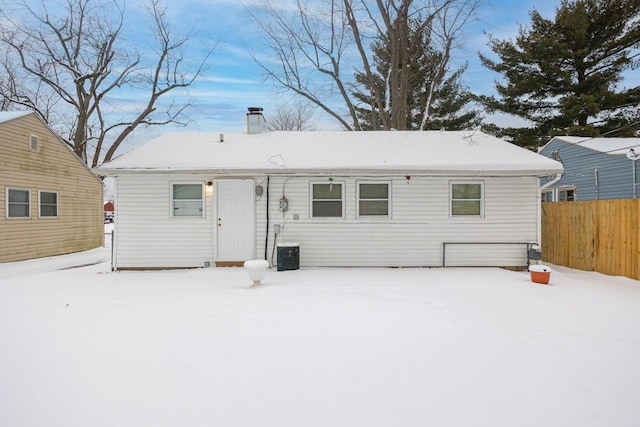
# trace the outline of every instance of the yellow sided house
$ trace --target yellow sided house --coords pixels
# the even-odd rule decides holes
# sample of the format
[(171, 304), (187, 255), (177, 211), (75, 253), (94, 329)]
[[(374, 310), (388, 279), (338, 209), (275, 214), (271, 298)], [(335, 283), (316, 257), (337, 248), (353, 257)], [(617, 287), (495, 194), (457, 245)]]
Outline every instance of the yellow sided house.
[(76, 252), (91, 249), (102, 245), (104, 237), (103, 218), (103, 183), (70, 148), (67, 144), (48, 127), (34, 112), (18, 112), (0, 112), (0, 262), (10, 262)]
[(99, 173), (114, 178), (116, 213), (113, 268), (175, 268), (238, 265), (249, 259), (269, 260), (273, 266), (282, 251), (284, 259), (291, 254), (302, 267), (339, 266), (429, 267), (436, 266), (526, 266), (528, 246), (540, 240), (540, 177), (562, 173), (561, 163), (485, 134), (472, 132), (406, 131), (351, 132), (253, 132), (249, 125), (249, 133), (220, 134), (207, 132), (168, 133), (98, 168)]

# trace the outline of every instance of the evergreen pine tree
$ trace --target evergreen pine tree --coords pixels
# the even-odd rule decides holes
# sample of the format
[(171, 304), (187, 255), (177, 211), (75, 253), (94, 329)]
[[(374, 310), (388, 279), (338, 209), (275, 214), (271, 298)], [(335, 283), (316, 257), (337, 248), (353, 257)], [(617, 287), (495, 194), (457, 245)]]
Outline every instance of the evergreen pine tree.
[[(443, 53), (438, 51), (430, 42), (430, 28), (419, 33), (415, 24), (410, 26), (409, 40), (407, 45), (416, 47), (408, 54), (408, 60), (404, 70), (408, 75), (407, 110), (405, 128), (411, 130), (431, 130), (435, 129), (460, 130), (477, 126), (481, 120), (477, 111), (468, 107), (473, 98), (462, 83), (461, 78), (467, 66), (462, 67), (451, 73), (439, 66), (443, 61)], [(373, 42), (372, 49), (373, 65), (375, 69), (374, 78), (375, 89), (386, 101), (384, 110), (380, 111), (369, 94), (373, 92), (366, 75), (360, 71), (355, 74), (356, 81), (362, 86), (362, 90), (353, 92), (353, 96), (360, 103), (356, 110), (363, 130), (378, 130), (383, 128), (383, 115), (390, 119), (393, 106), (389, 100), (388, 91), (390, 68), (390, 50), (388, 36)], [(425, 120), (426, 108), (430, 108)]]
[[(504, 82), (495, 84), (499, 97), (480, 97), (490, 111), (500, 111), (522, 117), (535, 123), (537, 134), (567, 133), (594, 136), (622, 127), (633, 135), (632, 121), (638, 119), (640, 100), (640, 86), (629, 88), (621, 87), (624, 71), (637, 69), (640, 44), (640, 0), (563, 0), (556, 10), (555, 20), (544, 19), (536, 10), (531, 12), (530, 27), (521, 27), (516, 41), (491, 39), (490, 46), (499, 59), (497, 61), (481, 55), (484, 66), (502, 75)], [(614, 136), (625, 136), (623, 132)]]

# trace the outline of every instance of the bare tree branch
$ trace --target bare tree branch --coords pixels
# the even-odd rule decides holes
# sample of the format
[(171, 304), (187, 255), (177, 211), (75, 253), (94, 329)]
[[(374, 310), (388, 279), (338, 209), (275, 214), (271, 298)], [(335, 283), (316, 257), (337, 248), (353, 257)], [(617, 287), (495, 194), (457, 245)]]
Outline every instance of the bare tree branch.
[[(189, 87), (204, 70), (205, 64), (212, 52), (211, 47), (194, 66), (189, 66), (183, 51), (184, 46), (191, 41), (194, 35), (175, 36), (166, 18), (166, 10), (158, 0), (149, 0), (149, 16), (153, 24), (157, 52), (156, 63), (149, 68), (140, 55), (124, 42), (123, 35), (126, 13), (122, 0), (67, 0), (59, 10), (42, 0), (38, 4), (25, 0), (11, 0), (16, 15), (11, 17), (5, 9), (2, 17), (11, 24), (0, 29), (0, 44), (11, 51), (20, 67), (13, 69), (26, 79), (47, 86), (50, 92), (67, 105), (71, 119), (56, 126), (67, 126), (69, 143), (77, 154), (92, 166), (111, 159), (127, 136), (139, 125), (158, 125), (170, 123), (181, 123), (180, 118), (191, 102), (179, 105), (172, 101), (168, 104), (165, 118), (156, 119), (158, 101), (173, 91)], [(19, 86), (1, 85), (3, 99), (11, 99), (10, 105), (24, 105), (38, 110), (50, 122), (58, 122), (60, 117), (52, 117), (50, 111), (41, 107), (50, 105), (42, 94), (32, 94)], [(125, 120), (115, 119), (114, 110), (106, 101), (127, 88), (146, 91), (146, 98), (141, 109)], [(3, 68), (7, 69), (10, 61), (2, 61)], [(150, 46), (144, 56), (149, 57)], [(21, 97), (28, 100), (20, 103)]]
[[(420, 34), (432, 30), (438, 24), (447, 23), (443, 35), (450, 43), (441, 45), (445, 49), (441, 69), (446, 72), (451, 56), (454, 40), (476, 10), (479, 0), (326, 0), (323, 11), (311, 9), (300, 0), (296, 0), (293, 12), (266, 0), (257, 11), (250, 11), (264, 41), (266, 49), (274, 54), (270, 59), (253, 56), (267, 76), (279, 85), (311, 101), (337, 120), (347, 130), (363, 130), (358, 114), (360, 100), (366, 99), (371, 108), (369, 122), (374, 129), (406, 129), (409, 112), (408, 95), (412, 89), (410, 61), (417, 47), (416, 40), (410, 40), (410, 34)], [(377, 40), (382, 40), (389, 48), (389, 65), (385, 87), (379, 87), (371, 46)], [(353, 73), (345, 74), (342, 69), (361, 70), (361, 79), (356, 80)], [(454, 10), (461, 16), (453, 18), (449, 16)], [(411, 26), (419, 22), (417, 29)]]
[(266, 120), (266, 129), (270, 131), (308, 131), (316, 129), (312, 122), (314, 114), (313, 110), (309, 102), (303, 102), (299, 100), (293, 104), (288, 103), (277, 108), (274, 111)]

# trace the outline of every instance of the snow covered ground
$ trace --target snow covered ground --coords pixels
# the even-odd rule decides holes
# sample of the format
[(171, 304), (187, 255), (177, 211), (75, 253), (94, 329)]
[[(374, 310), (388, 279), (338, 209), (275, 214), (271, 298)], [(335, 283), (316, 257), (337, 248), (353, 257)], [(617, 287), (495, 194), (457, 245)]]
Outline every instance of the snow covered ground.
[(239, 268), (133, 272), (110, 272), (108, 246), (79, 254), (0, 265), (0, 426), (502, 426), (638, 426), (640, 420), (640, 281), (555, 267), (549, 285), (533, 284), (526, 273), (492, 269), (349, 269), (327, 268), (268, 273), (262, 285), (252, 288), (246, 272)]

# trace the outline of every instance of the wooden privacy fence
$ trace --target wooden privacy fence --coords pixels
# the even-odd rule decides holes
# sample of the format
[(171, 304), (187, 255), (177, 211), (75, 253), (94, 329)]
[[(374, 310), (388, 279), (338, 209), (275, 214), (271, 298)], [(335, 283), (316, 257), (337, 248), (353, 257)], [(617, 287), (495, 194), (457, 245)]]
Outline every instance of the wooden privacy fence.
[(640, 280), (640, 199), (619, 199), (615, 200), (580, 201), (572, 202), (550, 202), (542, 204), (542, 243), (543, 260), (553, 264), (589, 271), (595, 271), (610, 275), (620, 275)]

